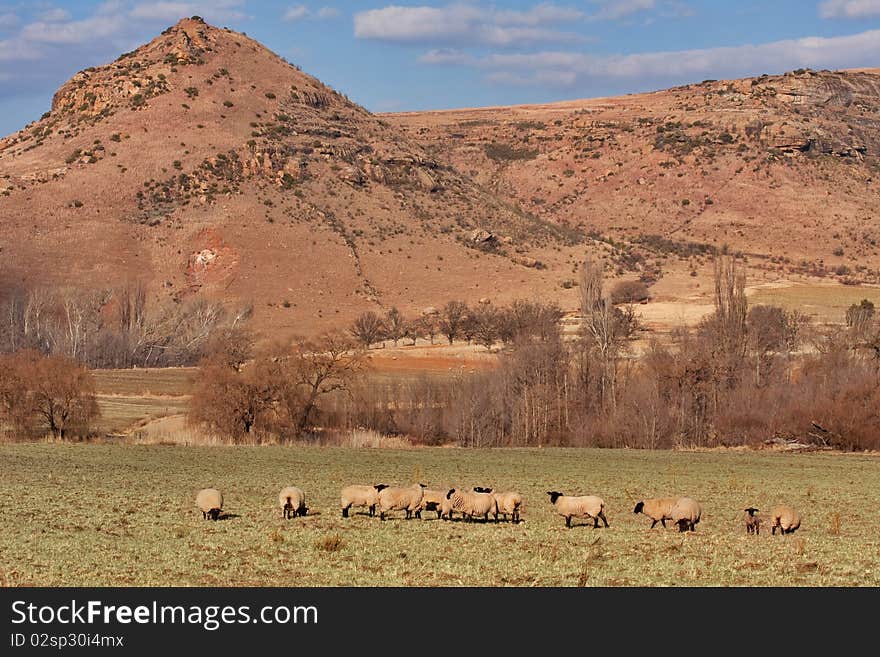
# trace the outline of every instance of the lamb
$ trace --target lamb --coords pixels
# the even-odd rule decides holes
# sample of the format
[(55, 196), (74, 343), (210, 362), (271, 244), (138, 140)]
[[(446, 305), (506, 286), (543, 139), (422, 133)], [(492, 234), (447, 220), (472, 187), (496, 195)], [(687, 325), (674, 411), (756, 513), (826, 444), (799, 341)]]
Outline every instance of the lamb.
[(593, 519), (593, 527), (598, 528), (600, 518), (606, 528), (610, 526), (604, 513), (605, 504), (603, 499), (597, 496), (569, 496), (557, 491), (547, 491), (551, 503), (555, 508), (556, 513), (565, 517), (566, 521), (566, 527), (570, 529), (572, 517), (585, 517)]
[(495, 517), (496, 522), (499, 514), (503, 514), (506, 522), (509, 515), (512, 522), (517, 523), (520, 521), (520, 509), (524, 500), (521, 495), (514, 491), (509, 491), (502, 493), (492, 493), (497, 505), (497, 509)]
[(666, 527), (666, 520), (671, 518), (670, 512), (675, 505), (679, 498), (675, 497), (668, 497), (664, 498), (650, 498), (637, 502), (633, 511), (634, 514), (643, 513), (652, 519), (651, 530), (659, 521), (665, 529)]
[(685, 497), (681, 497), (676, 503), (670, 512), (670, 518), (674, 523), (678, 525), (680, 532), (688, 531), (695, 532), (695, 525), (700, 522), (702, 509), (699, 503), (691, 498)]
[(378, 492), (378, 501), (380, 512), (380, 519), (385, 521), (385, 514), (390, 511), (395, 510), (404, 510), (406, 513), (406, 519), (410, 519), (414, 513), (418, 511), (423, 495), (423, 491), (426, 485), (417, 483), (408, 488), (383, 486)]
[(472, 520), (476, 516), (482, 516), (485, 521), (491, 512), (497, 515), (497, 504), (492, 494), (492, 489), (480, 487), (467, 491), (453, 488), (448, 491), (446, 495), (447, 502), (444, 506), (444, 511), (451, 520), (454, 511), (460, 512), (465, 519)]
[(203, 512), (203, 519), (210, 519), (216, 521), (219, 517), (223, 504), (223, 498), (222, 494), (219, 490), (212, 488), (207, 488), (199, 491), (196, 497), (196, 506)]
[(421, 512), (424, 510), (432, 510), (437, 512), (438, 520), (443, 514), (442, 508), (446, 493), (445, 491), (433, 489), (425, 489), (418, 509), (415, 514), (416, 518), (421, 518)]
[(379, 492), (388, 486), (381, 484), (377, 484), (372, 486), (362, 485), (351, 485), (342, 489), (341, 494), (341, 499), (342, 517), (349, 517), (349, 509), (353, 506), (362, 507), (366, 507), (371, 517), (375, 516), (375, 509), (379, 500)]
[(300, 488), (293, 486), (289, 486), (282, 489), (279, 494), (279, 503), (282, 509), (283, 517), (287, 519), (298, 515), (305, 516), (308, 510), (305, 503), (305, 497), (304, 493)]
[(800, 527), (801, 521), (800, 514), (792, 508), (786, 505), (778, 505), (771, 510), (770, 515), (771, 532), (774, 536), (777, 528), (779, 528), (781, 534), (789, 534), (794, 532)]
[(757, 515), (758, 509), (753, 507), (749, 507), (744, 510), (746, 514), (745, 519), (745, 523), (747, 534), (759, 535), (760, 531), (760, 526), (765, 519), (762, 515)]

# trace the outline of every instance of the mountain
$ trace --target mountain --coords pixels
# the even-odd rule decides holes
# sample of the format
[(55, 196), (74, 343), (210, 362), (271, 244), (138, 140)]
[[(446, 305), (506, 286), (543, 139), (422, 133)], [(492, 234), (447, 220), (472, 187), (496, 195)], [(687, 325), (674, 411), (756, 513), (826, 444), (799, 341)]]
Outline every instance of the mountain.
[(880, 174), (880, 71), (800, 71), (745, 80), (709, 81), (649, 94), (542, 105), (374, 115), (242, 34), (210, 26), (195, 16), (181, 21), (147, 44), (106, 65), (81, 71), (55, 93), (50, 112), (0, 142), (0, 284), (115, 288), (140, 280), (155, 300), (207, 298), (254, 305), (254, 327), (266, 337), (308, 334), (348, 324), (359, 312), (398, 307), (408, 315), (457, 297), (472, 303), (486, 297), (500, 303), (523, 297), (553, 298), (572, 311), (577, 305), (576, 273), (585, 255), (605, 258), (614, 276), (651, 282), (654, 299), (706, 304), (711, 296), (711, 260), (717, 252), (745, 254), (752, 281), (798, 280), (880, 283)]
[(348, 323), (359, 312), (397, 306), (409, 314), (454, 298), (516, 298), (553, 287), (556, 269), (583, 252), (584, 237), (529, 215), (434, 157), (396, 128), (293, 66), (243, 34), (210, 26), (197, 17), (180, 21), (151, 42), (104, 66), (82, 70), (56, 92), (49, 113), (0, 142), (0, 274), (4, 282), (110, 288), (141, 280), (154, 297), (181, 300), (198, 296), (254, 304), (255, 327), (266, 335), (308, 334)]
[(711, 80), (653, 93), (538, 105), (394, 114), (383, 117), (420, 143), (431, 156), (448, 162), (489, 189), (548, 222), (580, 228), (605, 245), (622, 271), (646, 266), (661, 269), (668, 284), (678, 280), (706, 253), (725, 251), (744, 253), (754, 274), (762, 278), (804, 276), (855, 283), (880, 281), (880, 70), (822, 71), (803, 69), (780, 75), (728, 81)]

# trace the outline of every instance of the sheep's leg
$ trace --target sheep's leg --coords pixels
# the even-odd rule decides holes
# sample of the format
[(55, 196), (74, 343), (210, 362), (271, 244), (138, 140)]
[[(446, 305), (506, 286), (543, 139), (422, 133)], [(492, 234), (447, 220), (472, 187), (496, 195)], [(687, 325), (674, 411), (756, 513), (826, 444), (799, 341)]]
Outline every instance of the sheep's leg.
[(207, 514), (204, 510), (202, 513), (203, 513), (203, 520), (206, 520), (207, 518)]
[(437, 511), (437, 518), (438, 520), (442, 518), (442, 510), (438, 508)]
[(609, 527), (609, 524), (605, 515), (604, 512), (600, 512), (599, 516), (602, 520), (604, 524), (604, 527), (607, 528)]
[(342, 516), (343, 518), (347, 518), (349, 515), (349, 507), (343, 507), (342, 510)]
[[(652, 522), (651, 529), (653, 529), (657, 523), (658, 522), (655, 518)], [(665, 523), (664, 526), (665, 528)]]
[(571, 516), (566, 516), (566, 527), (569, 528), (571, 527)]
[(667, 527), (665, 522), (665, 518), (661, 518), (661, 523), (664, 529)]
[(374, 517), (375, 515), (375, 505), (372, 505), (368, 507), (369, 511), (369, 515), (370, 517)]
[(380, 511), (380, 520), (384, 521), (385, 519), (385, 513), (384, 511)]

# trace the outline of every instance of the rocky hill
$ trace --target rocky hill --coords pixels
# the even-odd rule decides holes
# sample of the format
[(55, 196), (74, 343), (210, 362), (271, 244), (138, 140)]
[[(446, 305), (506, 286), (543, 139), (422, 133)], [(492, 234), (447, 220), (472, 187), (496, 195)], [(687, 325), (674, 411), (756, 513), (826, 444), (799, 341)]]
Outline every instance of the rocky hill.
[(107, 65), (81, 71), (56, 92), (50, 112), (0, 143), (0, 273), (6, 282), (112, 287), (140, 279), (155, 296), (183, 299), (196, 295), (254, 303), (256, 326), (268, 335), (311, 333), (346, 323), (360, 311), (395, 306), (412, 313), (455, 296), (473, 301), (482, 297), (510, 298), (553, 287), (557, 270), (584, 249), (585, 237), (529, 215), (428, 153), (398, 128), (373, 115), (242, 34), (214, 28), (197, 18), (183, 20), (149, 43)]
[(880, 281), (880, 69), (842, 72), (800, 70), (781, 75), (729, 81), (712, 80), (654, 93), (541, 105), (395, 114), (384, 117), (419, 141), (433, 157), (446, 160), (501, 196), (511, 198), (526, 211), (553, 223), (585, 230), (610, 250), (621, 271), (652, 269), (668, 274), (683, 267), (699, 272), (701, 256), (719, 251), (744, 252), (757, 276), (809, 276), (852, 283)]

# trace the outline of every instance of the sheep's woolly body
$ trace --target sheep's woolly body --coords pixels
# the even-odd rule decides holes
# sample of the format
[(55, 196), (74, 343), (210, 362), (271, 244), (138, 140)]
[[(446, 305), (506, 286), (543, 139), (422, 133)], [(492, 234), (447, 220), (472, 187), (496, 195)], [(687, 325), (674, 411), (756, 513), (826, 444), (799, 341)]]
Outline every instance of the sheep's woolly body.
[(223, 496), (219, 490), (211, 488), (199, 490), (196, 497), (196, 504), (203, 514), (203, 519), (211, 518), (213, 520), (217, 520), (223, 505)]
[(522, 495), (514, 491), (500, 493), (492, 493), (497, 505), (496, 520), (498, 515), (504, 515), (504, 519), (507, 520), (508, 514), (513, 522), (519, 522), (520, 518), (520, 511), (523, 501)]
[(380, 517), (383, 521), (386, 513), (395, 510), (405, 510), (407, 519), (411, 518), (412, 514), (418, 511), (423, 495), (424, 487), (420, 484), (415, 484), (409, 488), (397, 487), (387, 487), (379, 491), (379, 498), (378, 502), (380, 513)]
[[(497, 514), (497, 505), (494, 497), (490, 489), (481, 489), (481, 493), (474, 490), (468, 491), (457, 489), (452, 489), (447, 494), (449, 513), (451, 519), (451, 512), (460, 512), (465, 518), (470, 519), (479, 516), (487, 520), (490, 513)], [(490, 491), (488, 492), (482, 492), (482, 490)]]
[(296, 517), (298, 515), (305, 516), (307, 512), (307, 508), (305, 502), (305, 494), (300, 488), (293, 486), (289, 486), (282, 489), (279, 494), (279, 504), (282, 510), (284, 518)]
[(670, 518), (674, 523), (678, 525), (680, 532), (689, 531), (695, 531), (695, 525), (700, 522), (702, 510), (701, 505), (695, 500), (691, 498), (683, 497), (676, 502), (670, 512)]
[(367, 507), (370, 516), (375, 515), (375, 509), (379, 500), (379, 491), (376, 486), (360, 485), (351, 485), (342, 489), (340, 496), (341, 500), (342, 516), (348, 518), (350, 507)]
[(792, 533), (800, 527), (801, 521), (800, 514), (792, 508), (786, 505), (780, 505), (773, 508), (770, 514), (771, 533), (775, 535), (776, 529), (779, 528), (782, 534)]
[(424, 489), (419, 508), (416, 512), (416, 517), (421, 518), (421, 512), (425, 510), (432, 510), (437, 512), (439, 519), (442, 514), (443, 504), (446, 495), (446, 491), (433, 489)]
[(671, 512), (676, 503), (681, 498), (675, 497), (666, 497), (664, 498), (649, 498), (638, 502), (635, 507), (634, 513), (642, 513), (652, 519), (652, 524), (652, 530), (659, 521), (665, 529), (667, 520), (671, 519)]
[(604, 500), (600, 497), (592, 495), (584, 496), (568, 496), (551, 490), (548, 494), (557, 514), (566, 518), (566, 527), (571, 527), (571, 517), (584, 517), (594, 519), (593, 528), (599, 527), (599, 519), (603, 522), (605, 527), (610, 526), (604, 513), (605, 505)]

